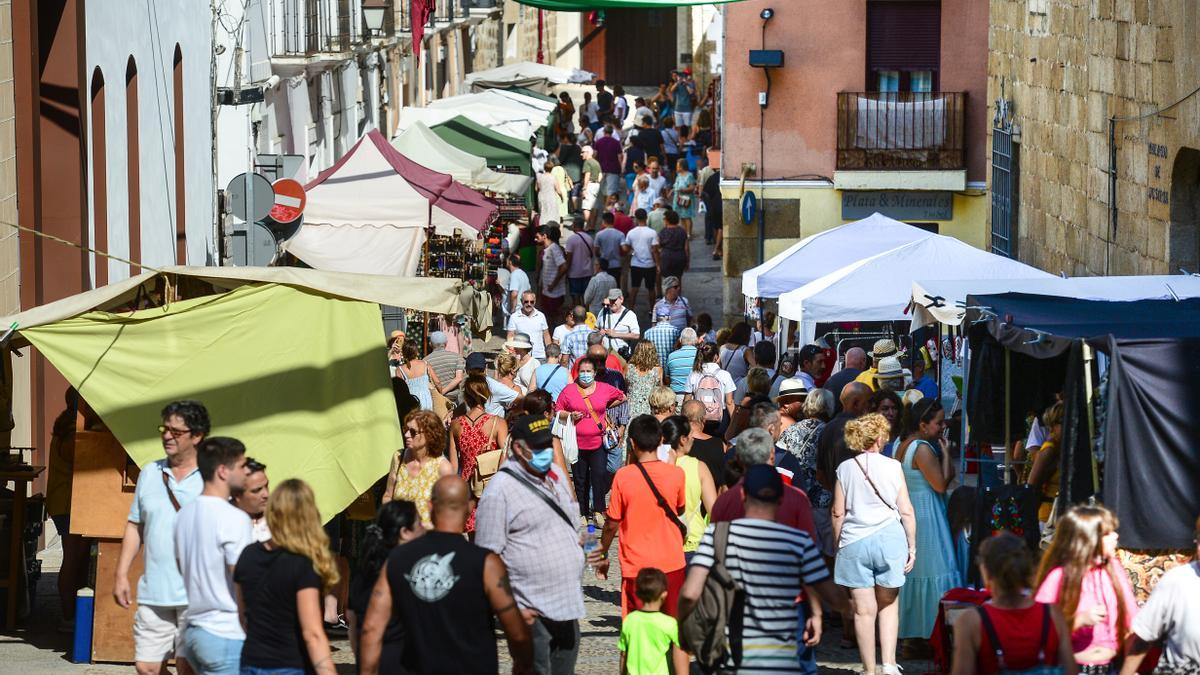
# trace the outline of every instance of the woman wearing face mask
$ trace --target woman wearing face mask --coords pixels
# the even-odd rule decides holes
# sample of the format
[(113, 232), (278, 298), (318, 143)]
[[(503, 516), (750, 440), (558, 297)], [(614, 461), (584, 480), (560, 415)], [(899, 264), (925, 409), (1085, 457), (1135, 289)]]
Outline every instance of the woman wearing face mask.
[(609, 425), (606, 416), (607, 411), (625, 401), (625, 396), (620, 390), (596, 380), (597, 369), (603, 367), (603, 359), (586, 358), (579, 361), (577, 380), (560, 393), (555, 410), (561, 414), (570, 414), (574, 421), (579, 457), (572, 467), (572, 472), (581, 515), (590, 520), (594, 510), (603, 511), (608, 490), (607, 451), (603, 441), (604, 434)]

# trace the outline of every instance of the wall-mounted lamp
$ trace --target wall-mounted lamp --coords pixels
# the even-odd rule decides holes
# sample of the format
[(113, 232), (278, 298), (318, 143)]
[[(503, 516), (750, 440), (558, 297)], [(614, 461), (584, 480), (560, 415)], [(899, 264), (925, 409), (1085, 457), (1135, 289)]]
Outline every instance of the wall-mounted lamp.
[(386, 13), (390, 8), (388, 0), (363, 0), (362, 7), (364, 23), (369, 34), (374, 35), (379, 35), (382, 31)]
[(764, 8), (760, 13), (760, 17), (765, 21), (769, 21), (774, 15), (774, 10), (771, 8)]

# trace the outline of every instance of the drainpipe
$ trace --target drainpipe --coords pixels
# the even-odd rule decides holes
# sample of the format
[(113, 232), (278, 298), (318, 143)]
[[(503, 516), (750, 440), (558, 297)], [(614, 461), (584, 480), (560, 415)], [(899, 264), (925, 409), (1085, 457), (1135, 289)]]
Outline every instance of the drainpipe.
[(1118, 209), (1116, 200), (1117, 190), (1116, 138), (1115, 133), (1117, 119), (1113, 115), (1109, 120), (1109, 172), (1108, 190), (1109, 194), (1109, 208), (1108, 229), (1105, 244), (1104, 275), (1108, 275), (1110, 271), (1110, 251), (1112, 243), (1115, 237), (1118, 220)]

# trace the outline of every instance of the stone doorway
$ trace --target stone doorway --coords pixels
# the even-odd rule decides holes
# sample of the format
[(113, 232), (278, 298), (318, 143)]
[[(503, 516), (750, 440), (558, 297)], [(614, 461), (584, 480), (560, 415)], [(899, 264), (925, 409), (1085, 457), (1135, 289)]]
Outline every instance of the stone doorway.
[(1200, 150), (1182, 147), (1177, 154), (1173, 167), (1170, 197), (1170, 228), (1169, 232), (1168, 271), (1173, 274), (1183, 269), (1189, 273), (1200, 272)]

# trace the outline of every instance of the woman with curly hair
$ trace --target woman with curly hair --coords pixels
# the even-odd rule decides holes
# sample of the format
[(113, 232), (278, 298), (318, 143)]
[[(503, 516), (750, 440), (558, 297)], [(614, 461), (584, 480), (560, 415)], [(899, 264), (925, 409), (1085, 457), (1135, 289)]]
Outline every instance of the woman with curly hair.
[(661, 367), (656, 347), (652, 341), (643, 339), (635, 344), (625, 372), (627, 386), (626, 391), (629, 404), (630, 420), (644, 414), (652, 414), (648, 399), (655, 386), (661, 385), (663, 380)]
[(434, 483), (441, 477), (455, 473), (451, 464), (445, 456), (447, 441), (446, 427), (434, 413), (427, 411), (414, 411), (406, 417), (403, 428), (405, 449), (394, 454), (383, 499), (384, 504), (394, 499), (411, 501), (416, 505), (422, 525), (427, 528), (432, 526), (430, 514), (430, 499)]
[(879, 453), (890, 434), (890, 423), (880, 414), (868, 414), (846, 424), (845, 435), (847, 447), (860, 452), (838, 465), (831, 516), (836, 552), (834, 575), (836, 584), (849, 588), (853, 603), (853, 626), (865, 674), (872, 675), (876, 672), (876, 621), (879, 627), (878, 638), (882, 658), (881, 673), (899, 674), (896, 658), (899, 618), (897, 597), (916, 558), (917, 523), (900, 463)]
[(1059, 605), (1065, 617), (1071, 634), (1071, 648), (1081, 673), (1115, 673), (1127, 638), (1138, 608), (1128, 575), (1115, 556), (1118, 546), (1118, 518), (1103, 506), (1075, 506), (1058, 518), (1052, 543), (1042, 556), (1036, 579), (1036, 601)]
[(358, 564), (350, 584), (347, 618), (352, 649), (357, 656), (362, 620), (365, 616), (371, 592), (382, 568), (393, 548), (425, 534), (415, 505), (409, 501), (401, 500), (386, 503), (379, 510), (373, 522), (367, 525), (361, 548)]
[(322, 526), (312, 489), (303, 480), (289, 479), (275, 486), (267, 505), (266, 518), (271, 534), (271, 540), (250, 545), (242, 553), (235, 567), (234, 576), (240, 610), (244, 618), (246, 638), (241, 655), (242, 668), (257, 671), (291, 669), (322, 674), (336, 674), (323, 624), (321, 596), (338, 582), (339, 576), (328, 538)]
[[(520, 365), (516, 356), (508, 352), (500, 352), (495, 359), (496, 373), (495, 384), (513, 393), (511, 395), (502, 390), (492, 392), (489, 399), (488, 408), (488, 413), (500, 416), (505, 416), (509, 410), (522, 410), (523, 398), (527, 392), (517, 381), (517, 375)], [(500, 400), (512, 400), (507, 406), (501, 405)]]

